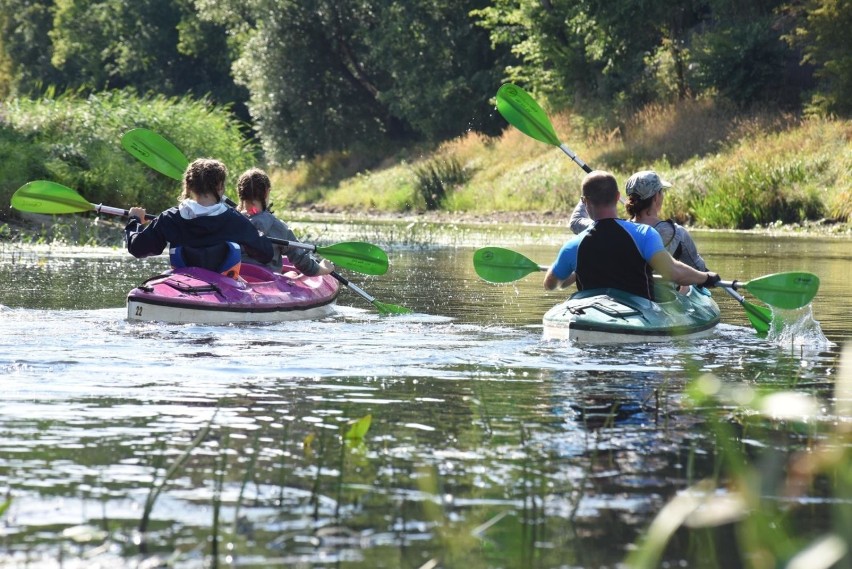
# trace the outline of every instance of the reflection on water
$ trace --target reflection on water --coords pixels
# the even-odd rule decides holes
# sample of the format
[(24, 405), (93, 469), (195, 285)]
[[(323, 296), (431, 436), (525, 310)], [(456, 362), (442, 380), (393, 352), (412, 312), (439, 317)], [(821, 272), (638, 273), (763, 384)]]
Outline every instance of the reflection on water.
[[(391, 249), (392, 269), (385, 277), (351, 278), (380, 300), (409, 306), (416, 314), (383, 319), (356, 295), (341, 293), (339, 313), (324, 321), (251, 326), (165, 325), (124, 321), (124, 296), (137, 282), (162, 269), (163, 259), (131, 260), (119, 252), (21, 252), (0, 262), (4, 285), (0, 299), (0, 377), (2, 393), (0, 456), (0, 504), (12, 499), (0, 522), (0, 565), (25, 567), (156, 566), (200, 567), (211, 563), (214, 546), (220, 564), (268, 566), (425, 567), (615, 567), (661, 506), (678, 490), (718, 470), (718, 457), (702, 411), (687, 406), (685, 393), (692, 379), (706, 373), (742, 390), (797, 389), (830, 403), (840, 344), (850, 339), (849, 301), (839, 293), (848, 278), (848, 249), (829, 242), (790, 243), (708, 234), (700, 237), (706, 261), (726, 278), (750, 278), (771, 272), (809, 269), (823, 279), (811, 319), (832, 343), (800, 339), (816, 330), (810, 322), (792, 338), (758, 339), (735, 301), (717, 294), (724, 318), (715, 337), (684, 344), (582, 347), (541, 339), (541, 315), (562, 296), (543, 293), (536, 274), (512, 285), (492, 286), (478, 280), (470, 262), (472, 248)], [(804, 431), (780, 425), (742, 437), (755, 451), (767, 445), (790, 453), (809, 448), (823, 437), (820, 425), (832, 421), (827, 405), (822, 417)], [(824, 528), (832, 501), (818, 488), (799, 523)], [(361, 444), (342, 439), (351, 422), (372, 414), (371, 428)], [(559, 246), (557, 241), (518, 249), (545, 264)], [(665, 557), (670, 564), (687, 563), (691, 543), (677, 539)], [(704, 409), (736, 425), (738, 408)]]

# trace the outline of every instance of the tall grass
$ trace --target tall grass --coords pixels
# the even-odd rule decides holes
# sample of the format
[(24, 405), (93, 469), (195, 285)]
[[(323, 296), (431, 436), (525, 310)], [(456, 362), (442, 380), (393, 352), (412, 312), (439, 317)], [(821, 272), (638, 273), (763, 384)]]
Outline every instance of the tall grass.
[(416, 167), (414, 173), (417, 180), (417, 188), (428, 210), (435, 210), (441, 207), (450, 195), (454, 188), (463, 184), (470, 178), (470, 174), (454, 156), (448, 158), (438, 157)]
[[(746, 113), (706, 100), (687, 100), (672, 104), (647, 106), (625, 120), (614, 120), (607, 125), (584, 126), (583, 118), (566, 113), (550, 115), (558, 135), (592, 168), (611, 170), (622, 183), (637, 169), (655, 169), (675, 184), (666, 196), (663, 214), (690, 225), (717, 228), (747, 228), (782, 223), (796, 223), (823, 218), (841, 222), (852, 221), (852, 121), (822, 118), (804, 118), (762, 109)], [(494, 211), (531, 211), (569, 214), (579, 196), (579, 185), (585, 173), (559, 151), (509, 127), (500, 137), (488, 138), (470, 134), (448, 142), (418, 158), (423, 163), (452, 156), (471, 176), (438, 205), (444, 210), (483, 213)], [(430, 207), (418, 192), (418, 178), (406, 159), (317, 189), (311, 202), (330, 209), (376, 209), (392, 211), (423, 211)]]

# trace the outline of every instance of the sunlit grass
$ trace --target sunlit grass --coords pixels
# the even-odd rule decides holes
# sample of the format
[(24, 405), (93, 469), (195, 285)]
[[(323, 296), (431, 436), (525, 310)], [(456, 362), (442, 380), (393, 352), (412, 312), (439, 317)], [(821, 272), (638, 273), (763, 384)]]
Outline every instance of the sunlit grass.
[[(593, 168), (612, 170), (621, 184), (637, 169), (655, 169), (675, 184), (666, 197), (663, 214), (694, 226), (717, 228), (744, 228), (827, 219), (841, 223), (852, 220), (852, 145), (852, 121), (823, 118), (801, 118), (786, 114), (759, 110), (746, 114), (706, 101), (689, 100), (673, 104), (647, 106), (625, 121), (613, 120), (613, 126), (584, 129), (580, 118), (567, 112), (550, 116), (560, 139)], [(440, 205), (444, 210), (483, 213), (493, 211), (550, 211), (567, 216), (579, 197), (579, 185), (585, 173), (557, 148), (534, 140), (510, 127), (501, 136), (492, 138), (469, 134), (418, 157), (368, 170), (334, 184), (308, 189), (304, 175), (291, 185), (301, 187), (302, 194), (311, 196), (310, 202), (333, 210), (362, 209), (398, 212), (426, 210), (426, 203), (418, 193), (416, 168), (437, 159), (457, 161), (471, 176), (451, 191)]]
[[(180, 183), (154, 172), (129, 155), (121, 146), (121, 136), (131, 128), (144, 127), (154, 130), (176, 144), (190, 160), (204, 156), (213, 156), (225, 162), (229, 169), (231, 188), (241, 171), (255, 164), (254, 147), (243, 135), (240, 124), (226, 108), (212, 105), (209, 101), (186, 97), (140, 96), (130, 90), (117, 90), (84, 96), (70, 91), (37, 99), (14, 98), (4, 101), (0, 125), (0, 204), (7, 208), (11, 195), (24, 183), (38, 179), (46, 179), (61, 183), (78, 191), (89, 201), (119, 207), (143, 205), (150, 211), (156, 212), (176, 204)], [(6, 212), (0, 210), (0, 217), (6, 217)]]

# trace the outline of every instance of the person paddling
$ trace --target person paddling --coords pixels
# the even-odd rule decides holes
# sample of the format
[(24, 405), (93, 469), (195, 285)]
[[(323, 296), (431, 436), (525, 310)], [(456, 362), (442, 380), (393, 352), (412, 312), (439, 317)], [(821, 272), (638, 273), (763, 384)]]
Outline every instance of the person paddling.
[[(660, 234), (665, 248), (674, 258), (700, 271), (707, 271), (706, 263), (699, 253), (693, 240), (686, 229), (670, 219), (662, 220), (658, 217), (662, 207), (664, 190), (671, 187), (671, 183), (661, 179), (656, 172), (647, 170), (634, 173), (628, 180), (625, 188), (628, 197), (626, 207), (632, 221), (649, 225), (655, 228)], [(568, 223), (574, 233), (578, 234), (593, 224), (582, 198), (573, 210)]]
[[(241, 213), (246, 216), (257, 230), (268, 237), (277, 238), (296, 243), (297, 238), (290, 228), (283, 222), (275, 217), (269, 207), (269, 197), (271, 190), (271, 182), (267, 174), (259, 168), (252, 168), (242, 173), (237, 182), (238, 195), (240, 200), (238, 208)], [(283, 264), (283, 255), (287, 257), (299, 271), (308, 276), (327, 275), (335, 270), (333, 263), (326, 259), (317, 262), (308, 250), (300, 248), (283, 246), (275, 244), (273, 259), (264, 264), (272, 270), (281, 273)], [(251, 257), (244, 255), (243, 261), (258, 264)]]
[(661, 220), (659, 214), (662, 208), (665, 190), (671, 187), (671, 183), (664, 180), (654, 171), (646, 170), (634, 173), (627, 181), (625, 187), (627, 195), (626, 211), (631, 215), (632, 221), (649, 225), (655, 228), (661, 237), (665, 248), (674, 258), (700, 271), (707, 271), (706, 263), (699, 253), (693, 240), (685, 228), (670, 219)]
[(721, 279), (717, 273), (699, 271), (673, 258), (665, 249), (659, 234), (653, 227), (618, 219), (617, 206), (620, 195), (615, 177), (610, 172), (592, 171), (583, 179), (581, 199), (592, 220), (589, 227), (564, 244), (544, 278), (544, 288), (549, 291), (576, 283), (578, 290), (601, 288), (616, 288), (654, 301), (653, 272), (659, 273), (664, 279), (683, 285), (715, 286)]
[[(180, 204), (163, 212), (147, 225), (143, 223), (146, 213), (143, 207), (132, 207), (129, 211), (129, 220), (125, 227), (125, 240), (128, 251), (135, 257), (140, 258), (161, 254), (168, 246), (172, 248), (185, 247), (197, 252), (196, 258), (205, 259), (205, 250), (216, 250), (217, 256), (227, 242), (237, 243), (243, 252), (261, 263), (269, 262), (274, 254), (272, 242), (257, 231), (250, 221), (238, 212), (223, 203), (227, 173), (225, 165), (218, 160), (203, 158), (194, 161), (187, 166), (183, 176), (183, 195)], [(203, 267), (213, 270), (223, 259), (210, 259), (209, 266)], [(201, 263), (197, 266), (202, 266), (209, 263)]]

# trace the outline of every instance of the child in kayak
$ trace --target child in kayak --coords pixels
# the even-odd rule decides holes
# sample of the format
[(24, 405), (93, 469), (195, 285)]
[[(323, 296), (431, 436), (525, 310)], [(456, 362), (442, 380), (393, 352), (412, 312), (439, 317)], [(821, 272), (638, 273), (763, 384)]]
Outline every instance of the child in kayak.
[[(275, 217), (269, 207), (269, 197), (271, 189), (271, 182), (267, 174), (261, 169), (253, 168), (244, 172), (239, 178), (237, 184), (239, 200), (238, 209), (262, 235), (297, 243), (297, 238), (287, 225)], [(273, 259), (263, 264), (276, 272), (282, 272), (283, 256), (287, 256), (290, 261), (299, 271), (308, 276), (328, 275), (336, 268), (327, 258), (317, 262), (308, 250), (300, 248), (283, 246), (275, 244)], [(243, 262), (259, 264), (251, 258), (244, 256)]]
[(183, 247), (200, 251), (217, 248), (229, 242), (236, 242), (245, 254), (261, 263), (271, 260), (274, 254), (272, 242), (259, 234), (251, 222), (223, 202), (227, 172), (225, 165), (218, 160), (203, 158), (194, 161), (187, 166), (183, 176), (183, 198), (179, 205), (163, 212), (147, 225), (143, 223), (146, 212), (143, 207), (134, 207), (129, 210), (129, 220), (125, 228), (125, 240), (128, 251), (135, 257), (140, 258), (161, 254), (167, 246), (172, 248)]

